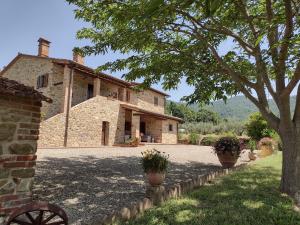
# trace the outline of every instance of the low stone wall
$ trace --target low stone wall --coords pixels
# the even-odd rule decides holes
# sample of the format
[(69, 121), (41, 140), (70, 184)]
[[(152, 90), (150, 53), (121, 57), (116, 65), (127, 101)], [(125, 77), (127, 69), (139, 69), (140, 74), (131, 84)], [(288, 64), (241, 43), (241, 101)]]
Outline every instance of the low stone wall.
[(0, 176), (0, 215), (6, 215), (22, 205), (31, 201), (31, 189), (35, 172), (34, 166), (35, 166), (38, 133), (39, 135), (40, 111), (41, 103), (18, 97), (1, 96), (0, 94)]
[(169, 189), (168, 190), (164, 190), (157, 195), (151, 197), (149, 196), (138, 202), (129, 206), (124, 207), (118, 212), (113, 212), (110, 216), (106, 216), (102, 221), (93, 221), (92, 224), (95, 225), (104, 225), (113, 224), (119, 221), (126, 221), (130, 219), (133, 219), (139, 215), (144, 213), (146, 210), (151, 208), (169, 199), (173, 198), (177, 198), (188, 192), (200, 187), (216, 178), (230, 173), (230, 172), (244, 168), (245, 164), (240, 165), (231, 169), (223, 169), (216, 171), (211, 172), (205, 175), (198, 176), (185, 181), (180, 182)]

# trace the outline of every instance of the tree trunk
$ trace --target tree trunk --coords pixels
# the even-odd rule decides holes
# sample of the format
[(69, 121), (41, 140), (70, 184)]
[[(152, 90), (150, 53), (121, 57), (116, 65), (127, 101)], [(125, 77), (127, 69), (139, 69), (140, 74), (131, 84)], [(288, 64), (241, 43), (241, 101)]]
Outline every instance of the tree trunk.
[(300, 205), (300, 123), (292, 127), (284, 125), (280, 126), (279, 132), (282, 140), (283, 150), (283, 158), (282, 171), (281, 184), (280, 188), (282, 192), (287, 194), (293, 198), (294, 198), (297, 205)]

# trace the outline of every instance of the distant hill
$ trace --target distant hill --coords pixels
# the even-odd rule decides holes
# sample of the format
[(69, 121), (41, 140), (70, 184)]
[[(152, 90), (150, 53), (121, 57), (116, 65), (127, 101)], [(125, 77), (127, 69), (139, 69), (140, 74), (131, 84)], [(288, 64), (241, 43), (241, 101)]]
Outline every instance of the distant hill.
[[(251, 113), (255, 112), (259, 111), (258, 110), (254, 104), (249, 100), (243, 96), (236, 96), (227, 100), (226, 104), (225, 102), (221, 100), (215, 102), (211, 105), (205, 107), (218, 113), (219, 113), (222, 118), (240, 120), (244, 120), (248, 118)], [(274, 112), (278, 113), (278, 110), (273, 100), (269, 100), (270, 107)], [(291, 108), (294, 109), (296, 98), (294, 95), (292, 98), (291, 96)], [(197, 108), (197, 105), (192, 105), (191, 107), (195, 109)]]

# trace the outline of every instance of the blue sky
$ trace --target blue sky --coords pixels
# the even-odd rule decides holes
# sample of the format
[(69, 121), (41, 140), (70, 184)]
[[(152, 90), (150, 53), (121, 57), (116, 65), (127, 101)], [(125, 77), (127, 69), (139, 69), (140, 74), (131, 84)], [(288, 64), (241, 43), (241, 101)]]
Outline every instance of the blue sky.
[[(73, 7), (63, 0), (1, 0), (0, 7), (0, 26), (1, 30), (0, 41), (0, 68), (2, 68), (10, 62), (19, 52), (23, 53), (37, 55), (37, 41), (39, 37), (43, 37), (52, 42), (50, 48), (50, 56), (52, 57), (72, 59), (72, 49), (77, 46), (83, 46), (84, 42), (77, 40), (75, 36), (77, 30), (87, 25), (80, 21), (74, 19)], [(116, 53), (110, 53), (105, 55), (92, 56), (85, 59), (85, 64), (90, 67), (94, 68), (106, 62), (121, 57)], [(179, 101), (182, 96), (187, 95), (193, 92), (193, 88), (189, 86), (183, 81), (177, 90), (168, 91), (171, 100)], [(113, 73), (112, 75), (119, 77), (123, 74), (120, 73)], [(161, 85), (154, 85), (155, 88), (161, 89)]]

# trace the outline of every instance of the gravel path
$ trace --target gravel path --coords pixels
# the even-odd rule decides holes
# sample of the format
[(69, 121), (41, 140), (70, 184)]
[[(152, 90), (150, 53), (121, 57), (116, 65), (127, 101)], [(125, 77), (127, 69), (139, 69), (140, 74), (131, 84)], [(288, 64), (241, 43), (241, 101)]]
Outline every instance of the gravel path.
[[(144, 146), (136, 148), (107, 147), (99, 148), (82, 148), (60, 149), (42, 149), (38, 150), (37, 170), (34, 187), (34, 195), (36, 199), (48, 201), (59, 205), (66, 210), (71, 225), (88, 224), (92, 220), (99, 220), (113, 211), (129, 205), (134, 202), (144, 198), (145, 192), (144, 176), (141, 168), (140, 161), (141, 151), (154, 147), (169, 154), (171, 163), (165, 184), (167, 187), (182, 180), (185, 180), (193, 176), (206, 173), (209, 171), (220, 168), (220, 165), (217, 157), (212, 151), (211, 147), (184, 145), (156, 145), (154, 146)], [(243, 163), (247, 159), (244, 153), (237, 163)]]

